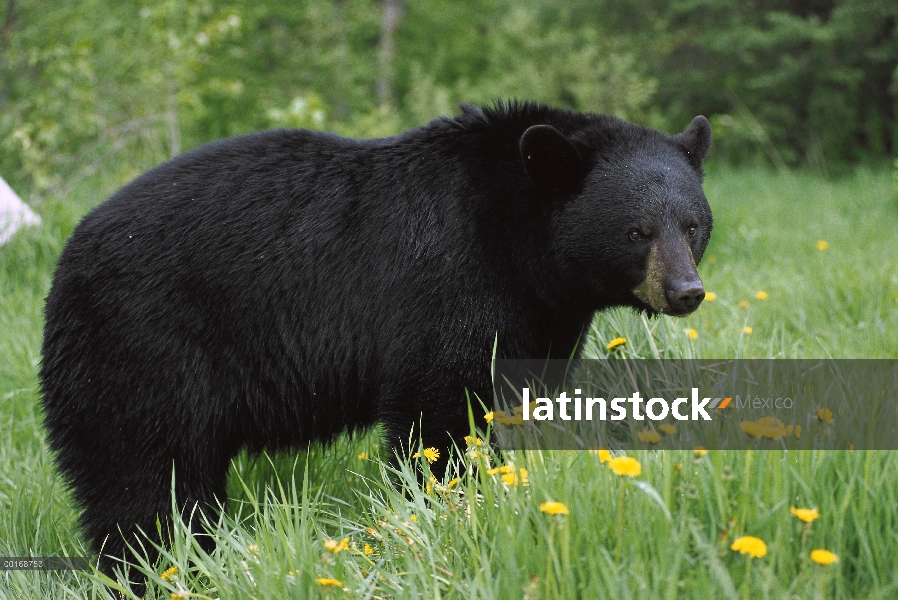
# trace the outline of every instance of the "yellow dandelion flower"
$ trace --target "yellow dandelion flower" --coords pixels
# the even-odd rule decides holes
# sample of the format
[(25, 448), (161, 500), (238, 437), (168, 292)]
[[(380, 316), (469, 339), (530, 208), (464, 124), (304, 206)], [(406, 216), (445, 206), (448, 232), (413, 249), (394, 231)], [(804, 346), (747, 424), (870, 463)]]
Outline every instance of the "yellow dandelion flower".
[(569, 515), (569, 509), (563, 503), (554, 501), (547, 501), (539, 505), (539, 510), (550, 515)]
[[(525, 405), (516, 406), (512, 411), (517, 415), (522, 415), (525, 409)], [(537, 406), (536, 402), (529, 402), (529, 410), (531, 414)]]
[(464, 440), (468, 446), (482, 446), (483, 442), (482, 438), (472, 436), (464, 436)]
[[(440, 455), (438, 449), (432, 447), (423, 449), (423, 453), (424, 458), (428, 460), (431, 464), (438, 460)], [(417, 452), (412, 455), (413, 460), (421, 457), (422, 453)]]
[(661, 438), (660, 434), (655, 431), (651, 430), (644, 430), (637, 432), (638, 439), (644, 443), (656, 443), (660, 442)]
[(515, 469), (513, 465), (505, 465), (501, 467), (499, 467), (499, 472), (505, 474), (509, 473), (513, 473)]
[(328, 540), (324, 541), (324, 548), (329, 551), (335, 554), (340, 552), (349, 548), (349, 539), (348, 537), (339, 541), (335, 540)]
[(823, 549), (815, 549), (810, 554), (811, 560), (820, 565), (829, 565), (838, 561), (838, 556), (830, 551)]
[(178, 574), (179, 570), (177, 566), (173, 566), (165, 570), (161, 575), (161, 580), (167, 581)]
[(446, 486), (449, 489), (453, 488), (453, 487), (459, 483), (460, 479), (456, 477), (449, 481)]
[(667, 423), (663, 423), (658, 426), (659, 430), (668, 435), (673, 435), (677, 434), (677, 429), (674, 425)]
[(796, 439), (800, 439), (801, 435), (801, 431), (802, 429), (801, 425), (796, 425), (794, 428), (794, 434)]
[(849, 450), (852, 451), (856, 448), (855, 447), (853, 443), (849, 442)]
[(374, 537), (379, 537), (379, 532), (378, 534), (377, 530), (372, 527), (368, 527), (365, 532)]
[(759, 437), (762, 435), (761, 428), (757, 422), (751, 421), (740, 421), (740, 428), (746, 433), (752, 436)]
[(599, 457), (600, 463), (604, 463), (608, 461), (612, 458), (610, 451), (606, 449), (599, 449), (597, 450), (589, 450), (590, 453), (595, 454)]
[(738, 538), (732, 543), (731, 548), (733, 550), (743, 554), (747, 554), (753, 558), (761, 558), (767, 554), (767, 547), (764, 541), (759, 538), (752, 536), (743, 536)]
[(761, 290), (757, 292), (756, 291), (755, 297), (760, 300), (767, 300), (769, 296), (767, 292), (765, 291)]
[(689, 339), (694, 340), (698, 338), (698, 332), (693, 328), (689, 328), (684, 330), (685, 334), (687, 335)]
[(780, 420), (770, 416), (766, 416), (758, 419), (758, 423), (764, 427), (782, 427), (784, 423)]
[(363, 453), (358, 454), (357, 458), (360, 460), (368, 460), (370, 456), (368, 452), (361, 452)]
[(365, 555), (370, 555), (374, 553), (373, 549), (369, 543), (365, 543), (363, 551)]
[(183, 600), (189, 597), (189, 592), (185, 591), (177, 591), (172, 593), (171, 594), (171, 600)]
[(508, 473), (501, 475), (501, 480), (506, 484), (510, 486), (514, 486), (518, 485), (519, 481), (517, 474), (513, 473)]
[(609, 342), (606, 347), (606, 350), (610, 352), (616, 348), (623, 345), (627, 343), (626, 338), (621, 337), (617, 337)]
[(705, 301), (711, 302), (716, 300), (717, 296), (716, 293), (712, 292), (706, 292), (705, 299)]
[(753, 330), (753, 328), (749, 326), (745, 326), (742, 331), (743, 331), (744, 334), (748, 335), (752, 334)]
[(521, 481), (522, 485), (526, 485), (529, 483), (528, 476), (528, 471), (524, 468), (520, 468), (519, 471)]
[(746, 300), (743, 299), (738, 302), (738, 306), (741, 308), (748, 308), (750, 307), (750, 303)]
[(523, 418), (521, 414), (517, 414), (513, 416), (496, 416), (495, 420), (499, 423), (505, 425), (523, 425)]
[(496, 411), (491, 411), (484, 415), (484, 418), (488, 424), (495, 419), (504, 418), (507, 416), (505, 412), (501, 410)]
[(783, 422), (777, 419), (770, 417), (763, 417), (756, 422), (748, 421), (740, 421), (740, 428), (746, 433), (755, 437), (765, 437), (769, 439), (779, 440), (783, 437), (792, 433), (793, 429), (793, 425), (785, 426)]
[(494, 467), (487, 470), (487, 475), (493, 476), (499, 473), (500, 469), (499, 467)]
[(693, 451), (695, 457), (699, 457), (704, 456), (709, 452), (708, 450), (701, 446), (697, 446)]
[(333, 578), (316, 578), (315, 580), (317, 584), (325, 587), (330, 586), (335, 586), (339, 587), (343, 584), (338, 580)]
[(790, 507), (790, 513), (805, 523), (811, 523), (819, 517), (819, 511), (816, 507), (812, 509)]
[(828, 242), (822, 239), (817, 241), (815, 245), (818, 250), (820, 251), (824, 251), (828, 250), (829, 246)]
[(823, 407), (817, 410), (816, 413), (818, 420), (823, 421), (829, 424), (833, 424), (833, 415), (832, 411), (828, 408)]
[(641, 475), (641, 465), (636, 458), (622, 456), (611, 458), (608, 462), (608, 465), (614, 473), (620, 476), (624, 476), (635, 477)]

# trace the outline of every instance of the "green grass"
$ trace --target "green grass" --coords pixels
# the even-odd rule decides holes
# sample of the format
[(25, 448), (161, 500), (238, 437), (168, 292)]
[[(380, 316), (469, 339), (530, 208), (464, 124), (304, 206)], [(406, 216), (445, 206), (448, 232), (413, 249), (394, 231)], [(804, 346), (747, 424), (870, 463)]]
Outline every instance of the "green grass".
[[(396, 489), (379, 459), (376, 434), (354, 440), (342, 439), (331, 448), (255, 460), (242, 456), (235, 460), (229, 483), (230, 510), (214, 527), (219, 549), (205, 556), (188, 533), (180, 530), (160, 564), (137, 567), (151, 574), (150, 596), (165, 598), (182, 591), (196, 598), (269, 598), (346, 597), (402, 598), (892, 598), (898, 596), (898, 454), (891, 452), (721, 451), (698, 457), (687, 451), (638, 451), (643, 474), (633, 479), (616, 476), (591, 452), (511, 452), (492, 458), (492, 464), (526, 468), (528, 485), (509, 486), (483, 469), (467, 473), (450, 489), (435, 483), (429, 493), (415, 485), (414, 464), (404, 465), (405, 489)], [(603, 358), (607, 342), (621, 335), (629, 341), (614, 352), (634, 357), (895, 358), (898, 353), (898, 213), (889, 172), (860, 170), (835, 182), (805, 174), (777, 175), (762, 171), (712, 171), (705, 186), (717, 220), (712, 241), (700, 269), (706, 288), (718, 296), (686, 320), (644, 319), (627, 310), (613, 310), (596, 318), (586, 354)], [(39, 207), (45, 222), (0, 250), (0, 556), (84, 554), (69, 496), (54, 472), (41, 428), (35, 374), (39, 358), (43, 302), (61, 246), (81, 215), (122, 181), (93, 179)], [(93, 573), (0, 571), (0, 598), (114, 598), (116, 593)], [(767, 556), (751, 560), (728, 549), (740, 535), (754, 535), (767, 542)], [(817, 547), (838, 553), (840, 561), (828, 567), (812, 564), (807, 555)], [(807, 526), (789, 514), (789, 506), (819, 507), (820, 518)], [(565, 503), (570, 515), (549, 516), (538, 509), (547, 499)], [(325, 539), (350, 539), (350, 548), (333, 555), (323, 547)], [(321, 576), (340, 580), (341, 586), (323, 587), (314, 581)], [(180, 571), (164, 582), (159, 575), (173, 564)], [(816, 241), (826, 240), (828, 250), (817, 250)]]

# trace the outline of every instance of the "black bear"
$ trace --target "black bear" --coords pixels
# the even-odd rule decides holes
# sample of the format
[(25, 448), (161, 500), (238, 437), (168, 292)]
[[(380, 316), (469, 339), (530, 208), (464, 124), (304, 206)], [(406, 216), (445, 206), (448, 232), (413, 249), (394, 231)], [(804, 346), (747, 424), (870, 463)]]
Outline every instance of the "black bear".
[(229, 461), (241, 449), (278, 451), (384, 424), (387, 444), (398, 449), (414, 427), (425, 445), (444, 449), (468, 432), (466, 390), (488, 398), (494, 340), (497, 358), (568, 358), (575, 355), (595, 312), (619, 304), (648, 312), (683, 316), (694, 311), (705, 295), (696, 268), (710, 237), (713, 217), (700, 184), (712, 133), (707, 119), (697, 116), (683, 133), (671, 136), (608, 116), (578, 113), (529, 103), (502, 103), (490, 108), (463, 106), (460, 116), (440, 119), (392, 138), (357, 140), (306, 130), (275, 130), (212, 143), (178, 157), (140, 176), (83, 218), (63, 250), (48, 299), (40, 373), (46, 429), (59, 468), (82, 511), (81, 524), (94, 552), (121, 557), (139, 529), (154, 537), (157, 519), (171, 515), (171, 476), (174, 468), (176, 498), (185, 513), (224, 502)]

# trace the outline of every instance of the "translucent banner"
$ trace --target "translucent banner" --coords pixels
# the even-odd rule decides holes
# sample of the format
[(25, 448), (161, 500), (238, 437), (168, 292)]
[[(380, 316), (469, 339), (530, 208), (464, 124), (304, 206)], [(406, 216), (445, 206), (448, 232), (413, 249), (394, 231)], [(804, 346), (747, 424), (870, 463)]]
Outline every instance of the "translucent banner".
[(645, 360), (611, 359), (568, 361), (497, 360), (494, 364), (494, 405), (490, 420), (494, 438), (502, 449), (625, 449), (642, 448), (694, 449), (898, 449), (898, 360)]

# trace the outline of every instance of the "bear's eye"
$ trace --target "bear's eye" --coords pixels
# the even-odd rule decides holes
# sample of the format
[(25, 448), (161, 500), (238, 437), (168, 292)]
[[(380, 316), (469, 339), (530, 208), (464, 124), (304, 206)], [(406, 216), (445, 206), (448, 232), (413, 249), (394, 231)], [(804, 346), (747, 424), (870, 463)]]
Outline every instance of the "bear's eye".
[(689, 237), (693, 237), (696, 235), (697, 231), (697, 227), (696, 226), (692, 226), (688, 229), (688, 233)]
[(628, 236), (632, 241), (636, 241), (642, 238), (643, 237), (641, 233), (638, 229), (634, 229), (629, 232)]

